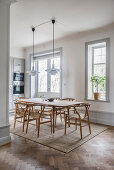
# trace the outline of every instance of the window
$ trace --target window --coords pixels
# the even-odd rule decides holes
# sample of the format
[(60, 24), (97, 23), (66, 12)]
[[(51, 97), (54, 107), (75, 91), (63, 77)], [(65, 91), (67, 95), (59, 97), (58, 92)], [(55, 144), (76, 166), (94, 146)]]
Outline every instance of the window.
[(47, 68), (47, 60), (46, 59), (38, 61), (38, 67), (39, 71), (38, 80), (38, 91), (41, 92), (47, 92), (47, 72), (45, 71)]
[[(38, 92), (50, 92), (59, 93), (60, 91), (60, 72), (59, 72), (55, 75), (51, 75), (44, 70), (46, 70), (51, 68), (52, 66), (52, 64), (53, 60), (51, 56), (49, 58), (49, 56), (46, 58), (47, 57), (43, 58), (42, 56), (42, 59), (38, 60), (38, 72), (39, 70), (38, 79)], [(60, 57), (59, 55), (54, 58), (55, 68), (60, 69)]]
[[(109, 45), (110, 41), (108, 37), (107, 39), (95, 41), (93, 42), (86, 43), (86, 99), (89, 100), (95, 100), (93, 99), (104, 101), (109, 101)], [(100, 96), (96, 98), (95, 95), (97, 94)]]
[(55, 49), (54, 62), (55, 68), (60, 69), (60, 70), (56, 75), (52, 75), (45, 71), (52, 68), (53, 59), (52, 52), (50, 51), (45, 52), (40, 54), (36, 54), (34, 58), (34, 64), (36, 71), (37, 69), (39, 73), (38, 74), (36, 77), (32, 77), (31, 75), (31, 96), (39, 97), (43, 96), (42, 97), (50, 98), (48, 97), (61, 97), (62, 86), (62, 82), (61, 75), (62, 77), (61, 64), (61, 50), (57, 49), (56, 51)]
[[(60, 91), (60, 72), (59, 72), (55, 75), (51, 75), (51, 92), (59, 93)], [(60, 69), (60, 57), (56, 58), (55, 59), (55, 68)], [(53, 60), (51, 58), (51, 67), (52, 65)]]

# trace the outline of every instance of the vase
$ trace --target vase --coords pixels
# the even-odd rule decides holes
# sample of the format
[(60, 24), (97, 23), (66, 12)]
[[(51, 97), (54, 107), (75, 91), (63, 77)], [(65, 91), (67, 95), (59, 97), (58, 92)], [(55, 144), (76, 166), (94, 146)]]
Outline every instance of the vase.
[(100, 100), (101, 95), (102, 94), (98, 92), (94, 92), (94, 99), (96, 100)]

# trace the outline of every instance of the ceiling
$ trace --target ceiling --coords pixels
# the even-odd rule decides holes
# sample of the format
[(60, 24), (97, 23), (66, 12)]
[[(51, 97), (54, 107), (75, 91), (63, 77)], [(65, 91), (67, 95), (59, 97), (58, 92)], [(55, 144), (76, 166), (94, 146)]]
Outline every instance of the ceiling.
[[(70, 34), (89, 30), (101, 27), (110, 24), (114, 22), (114, 0), (17, 0), (17, 2), (12, 4), (11, 7), (11, 46), (16, 47), (24, 47), (31, 46), (32, 44), (32, 34), (31, 27), (39, 24), (46, 21), (50, 20), (54, 18), (58, 21), (55, 25), (55, 37), (57, 38), (61, 38)], [(38, 44), (49, 41), (52, 39), (52, 25), (53, 24), (49, 23), (48, 24), (41, 26), (36, 29), (35, 43)]]

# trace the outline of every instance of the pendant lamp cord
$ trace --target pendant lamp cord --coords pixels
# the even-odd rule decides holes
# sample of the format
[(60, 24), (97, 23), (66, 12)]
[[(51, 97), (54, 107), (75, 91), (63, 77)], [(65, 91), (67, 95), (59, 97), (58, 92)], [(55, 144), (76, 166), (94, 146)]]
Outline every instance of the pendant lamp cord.
[[(35, 28), (34, 27), (32, 28), (33, 34), (33, 61), (34, 59), (34, 36)], [(34, 61), (33, 63), (33, 68), (34, 66)]]
[(40, 26), (44, 25), (51, 22), (52, 21), (47, 21), (45, 22), (35, 26), (34, 28), (36, 28)]
[(54, 64), (54, 44), (55, 46), (54, 41), (54, 28), (55, 20), (52, 20), (53, 28), (53, 66)]

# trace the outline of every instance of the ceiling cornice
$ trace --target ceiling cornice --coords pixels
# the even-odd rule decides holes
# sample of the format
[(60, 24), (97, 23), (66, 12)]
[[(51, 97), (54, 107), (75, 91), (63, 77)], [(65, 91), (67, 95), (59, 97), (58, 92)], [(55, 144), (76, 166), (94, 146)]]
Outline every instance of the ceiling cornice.
[(11, 3), (13, 3), (17, 2), (17, 0), (10, 0)]
[(17, 2), (17, 0), (0, 0), (0, 2), (5, 3), (12, 3), (10, 4)]

